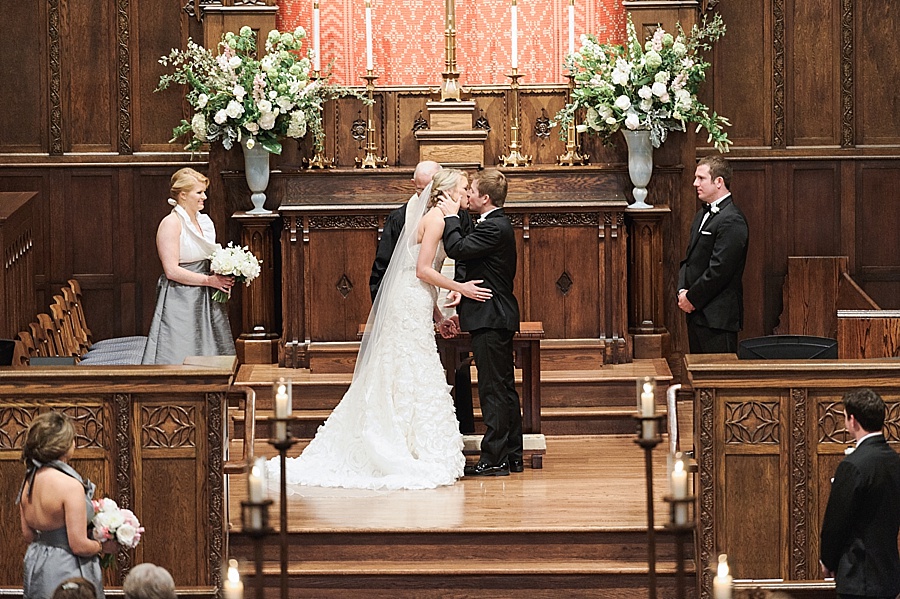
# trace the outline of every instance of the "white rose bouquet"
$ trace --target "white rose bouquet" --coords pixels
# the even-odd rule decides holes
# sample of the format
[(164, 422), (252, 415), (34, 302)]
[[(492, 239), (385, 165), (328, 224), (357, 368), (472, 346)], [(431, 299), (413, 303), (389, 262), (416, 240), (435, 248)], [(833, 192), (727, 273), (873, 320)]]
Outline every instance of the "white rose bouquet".
[(670, 130), (684, 131), (687, 122), (697, 123), (697, 130), (704, 127), (709, 135), (708, 140), (721, 152), (727, 152), (730, 142), (722, 126), (730, 126), (727, 119), (713, 112), (697, 99), (697, 93), (710, 65), (699, 53), (711, 49), (711, 44), (725, 34), (725, 27), (718, 13), (710, 19), (704, 18), (701, 26), (694, 26), (688, 36), (677, 23), (677, 36), (671, 35), (658, 26), (651, 40), (642, 45), (629, 14), (627, 21), (627, 41), (625, 46), (599, 42), (594, 35), (582, 35), (581, 48), (566, 58), (565, 67), (575, 76), (571, 101), (557, 115), (557, 121), (563, 125), (561, 133), (563, 137), (568, 126), (576, 117), (576, 110), (585, 109), (585, 121), (576, 125), (579, 132), (592, 132), (607, 138), (624, 127), (630, 130), (650, 130), (653, 147), (659, 147)]
[(194, 112), (190, 121), (184, 120), (173, 130), (173, 141), (190, 133), (190, 139), (185, 149), (198, 150), (203, 143), (220, 141), (226, 150), (249, 138), (248, 145), (259, 143), (271, 153), (280, 154), (283, 137), (302, 138), (311, 130), (314, 134), (316, 149), (320, 151), (323, 134), (320, 110), (326, 100), (348, 94), (360, 96), (346, 88), (327, 84), (327, 74), (315, 78), (309, 56), (301, 56), (302, 41), (307, 35), (301, 26), (293, 32), (270, 31), (265, 40), (265, 54), (258, 52), (256, 35), (250, 27), (244, 25), (237, 34), (230, 32), (224, 34), (218, 46), (218, 55), (189, 39), (186, 50), (175, 49), (158, 61), (163, 65), (174, 67), (174, 73), (161, 76), (156, 91), (164, 90), (174, 83), (188, 85), (186, 98)]
[[(259, 276), (261, 270), (259, 261), (255, 255), (251, 253), (247, 247), (239, 247), (230, 242), (225, 248), (218, 246), (216, 250), (209, 258), (211, 262), (210, 269), (217, 274), (234, 276), (235, 280), (249, 286), (250, 282)], [(224, 303), (230, 299), (230, 295), (218, 289), (213, 295), (213, 300)]]
[[(127, 548), (133, 548), (138, 545), (144, 530), (134, 513), (127, 509), (119, 507), (114, 500), (107, 498), (92, 501), (95, 514), (91, 522), (93, 526), (93, 538), (102, 543), (113, 539), (120, 545)], [(105, 554), (101, 559), (101, 566), (108, 569), (114, 562), (114, 554)]]

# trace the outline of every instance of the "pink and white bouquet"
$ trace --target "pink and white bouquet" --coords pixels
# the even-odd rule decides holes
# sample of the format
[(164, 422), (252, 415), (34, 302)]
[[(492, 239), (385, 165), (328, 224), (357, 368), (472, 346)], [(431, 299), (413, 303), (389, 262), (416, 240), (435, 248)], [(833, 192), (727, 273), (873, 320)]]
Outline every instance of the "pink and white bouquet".
[[(216, 274), (233, 276), (237, 282), (242, 282), (249, 286), (250, 282), (259, 276), (261, 269), (259, 260), (245, 247), (234, 246), (230, 241), (226, 247), (219, 246), (209, 258), (211, 262), (210, 269)], [(213, 299), (221, 303), (227, 302), (231, 295), (218, 289), (213, 295)]]
[[(95, 514), (91, 522), (93, 526), (93, 538), (102, 543), (113, 539), (120, 545), (127, 548), (133, 548), (137, 546), (144, 530), (135, 514), (130, 510), (123, 508), (119, 508), (114, 500), (107, 498), (92, 501)], [(101, 559), (101, 566), (106, 568), (112, 565), (114, 558), (113, 554), (106, 554)]]

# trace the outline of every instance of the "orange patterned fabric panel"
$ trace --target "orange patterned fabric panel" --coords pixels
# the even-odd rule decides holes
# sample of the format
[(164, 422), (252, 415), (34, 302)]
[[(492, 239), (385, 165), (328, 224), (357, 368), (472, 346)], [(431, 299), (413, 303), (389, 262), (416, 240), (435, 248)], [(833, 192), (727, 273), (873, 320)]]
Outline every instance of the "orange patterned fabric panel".
[[(397, 85), (440, 85), (444, 64), (444, 2), (440, 0), (372, 0), (373, 28), (373, 61), (378, 86)], [(511, 18), (510, 0), (456, 0), (457, 48), (457, 65), (462, 85), (505, 84), (509, 83)], [(558, 83), (566, 81), (562, 62), (568, 47), (568, 0), (518, 0), (518, 72), (523, 75), (520, 84)], [(322, 69), (333, 60), (333, 82), (348, 85), (364, 85), (361, 77), (365, 70), (365, 16), (364, 0), (320, 0)], [(595, 33), (601, 40), (620, 41), (624, 39), (625, 11), (620, 0), (575, 0), (575, 45), (581, 33)], [(281, 31), (303, 26), (308, 34), (308, 45), (312, 46), (313, 0), (278, 0), (277, 26)]]

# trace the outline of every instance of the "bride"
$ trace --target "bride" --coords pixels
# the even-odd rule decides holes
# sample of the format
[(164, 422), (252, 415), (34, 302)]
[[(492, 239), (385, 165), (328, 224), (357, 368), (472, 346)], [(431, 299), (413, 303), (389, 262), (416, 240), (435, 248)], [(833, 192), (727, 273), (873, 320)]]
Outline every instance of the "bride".
[[(433, 322), (441, 316), (436, 304), (438, 286), (479, 301), (489, 300), (492, 292), (476, 285), (482, 281), (456, 282), (439, 274), (445, 256), (442, 243), (444, 218), (435, 204), (444, 193), (465, 206), (468, 181), (463, 171), (446, 168), (435, 175), (431, 184), (407, 205), (405, 224), (368, 319), (349, 390), (299, 457), (287, 460), (287, 483), (300, 485), (365, 489), (423, 489), (452, 484), (464, 473), (463, 445), (446, 376), (437, 352)], [(279, 477), (278, 460), (269, 461), (269, 475)]]

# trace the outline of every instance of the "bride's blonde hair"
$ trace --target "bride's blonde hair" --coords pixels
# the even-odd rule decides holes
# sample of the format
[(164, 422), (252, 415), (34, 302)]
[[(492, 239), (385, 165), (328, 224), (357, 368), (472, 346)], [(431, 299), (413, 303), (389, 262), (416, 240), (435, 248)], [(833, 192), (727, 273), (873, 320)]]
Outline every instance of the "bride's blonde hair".
[(427, 209), (434, 207), (437, 203), (442, 193), (454, 189), (461, 178), (466, 178), (466, 174), (462, 171), (457, 169), (448, 168), (440, 171), (435, 174), (432, 180), (432, 185), (431, 194), (427, 204)]

